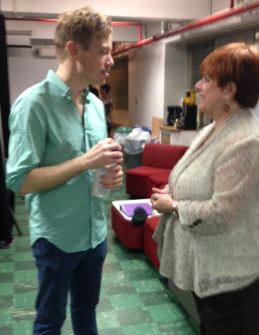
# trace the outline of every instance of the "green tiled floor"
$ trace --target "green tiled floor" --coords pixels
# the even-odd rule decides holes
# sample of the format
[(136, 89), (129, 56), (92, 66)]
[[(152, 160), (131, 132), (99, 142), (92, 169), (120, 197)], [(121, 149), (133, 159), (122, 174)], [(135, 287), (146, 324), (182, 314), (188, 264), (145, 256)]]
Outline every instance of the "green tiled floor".
[[(176, 301), (167, 287), (166, 281), (162, 279), (142, 252), (136, 252), (130, 251), (123, 247), (114, 236), (113, 232), (109, 229), (108, 239), (109, 251), (105, 262), (100, 303), (97, 312), (99, 335), (193, 335), (198, 334), (197, 329), (190, 318)], [(36, 272), (28, 240), (27, 216), (22, 199), (17, 198), (16, 215), (23, 232), (23, 237), (15, 237), (13, 245), (7, 249), (0, 249), (0, 335), (30, 335), (34, 316), (34, 302), (37, 286)], [(63, 328), (62, 335), (72, 335), (69, 314)], [(127, 198), (122, 189), (112, 193), (113, 200)], [(107, 201), (107, 215), (110, 219), (110, 202)]]

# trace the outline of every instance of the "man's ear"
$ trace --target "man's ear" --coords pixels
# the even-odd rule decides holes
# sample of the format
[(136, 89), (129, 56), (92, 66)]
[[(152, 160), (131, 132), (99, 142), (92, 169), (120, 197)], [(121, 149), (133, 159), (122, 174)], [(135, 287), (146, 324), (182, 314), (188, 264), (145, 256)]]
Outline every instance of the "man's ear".
[(69, 40), (68, 42), (67, 40), (66, 47), (66, 48), (68, 55), (74, 57), (72, 56), (77, 56), (78, 52), (78, 49), (76, 44), (73, 40)]

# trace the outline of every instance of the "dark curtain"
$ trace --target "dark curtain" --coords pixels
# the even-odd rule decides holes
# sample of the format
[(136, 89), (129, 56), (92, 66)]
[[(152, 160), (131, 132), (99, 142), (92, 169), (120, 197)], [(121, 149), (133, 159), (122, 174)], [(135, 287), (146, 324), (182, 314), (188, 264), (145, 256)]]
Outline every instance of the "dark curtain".
[(14, 209), (14, 196), (12, 192), (8, 191), (5, 185), (5, 165), (6, 157), (8, 150), (8, 140), (9, 136), (8, 125), (8, 118), (10, 110), (10, 103), (9, 84), (8, 77), (7, 54), (6, 38), (5, 23), (4, 17), (0, 12), (0, 82), (0, 108), (1, 112), (0, 125), (0, 138), (1, 142), (0, 159), (0, 226), (0, 241), (8, 244), (12, 242), (12, 228), (13, 220), (11, 214)]
[(9, 206), (11, 206), (10, 200), (8, 196), (8, 192), (5, 186), (4, 165), (3, 154), (1, 151), (0, 168), (0, 211), (1, 215), (0, 226), (0, 241), (5, 243), (6, 244), (10, 244), (12, 241), (12, 219), (11, 214), (9, 208)]

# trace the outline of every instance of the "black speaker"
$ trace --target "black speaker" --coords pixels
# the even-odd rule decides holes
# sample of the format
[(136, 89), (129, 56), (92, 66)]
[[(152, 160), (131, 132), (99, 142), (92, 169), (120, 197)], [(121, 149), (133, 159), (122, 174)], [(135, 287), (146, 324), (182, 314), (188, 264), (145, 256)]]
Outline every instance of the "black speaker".
[(1, 77), (0, 84), (0, 130), (0, 211), (1, 215), (0, 228), (0, 247), (6, 244), (7, 245), (12, 242), (12, 229), (13, 219), (11, 214), (14, 208), (14, 196), (12, 192), (8, 191), (5, 185), (5, 165), (8, 148), (9, 131), (8, 128), (8, 120), (10, 109), (9, 86), (8, 76), (7, 55), (6, 37), (5, 22), (4, 16), (0, 13), (0, 79)]
[(8, 123), (8, 119), (10, 111), (10, 102), (9, 83), (8, 74), (7, 51), (6, 38), (5, 21), (4, 16), (0, 13), (0, 79), (1, 77), (0, 84), (0, 99), (1, 111), (2, 127), (4, 142), (4, 147), (6, 154), (8, 151), (8, 142), (9, 136)]

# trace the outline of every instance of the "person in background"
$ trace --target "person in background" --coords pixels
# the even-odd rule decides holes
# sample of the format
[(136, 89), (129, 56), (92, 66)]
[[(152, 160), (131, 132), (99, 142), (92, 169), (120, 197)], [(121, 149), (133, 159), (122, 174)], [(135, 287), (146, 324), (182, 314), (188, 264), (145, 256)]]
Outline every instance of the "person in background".
[(105, 110), (106, 119), (108, 134), (110, 134), (112, 127), (112, 121), (111, 117), (113, 105), (112, 98), (110, 93), (111, 89), (109, 84), (107, 83), (106, 83), (100, 86), (100, 96), (104, 104)]
[(30, 237), (38, 271), (38, 293), (36, 301), (36, 315), (33, 328), (33, 335), (59, 335), (66, 316), (66, 307), (69, 292), (71, 305), (71, 317), (74, 335), (97, 335), (97, 330), (95, 309), (99, 299), (103, 263), (107, 252), (106, 239), (107, 229), (103, 202), (91, 194), (94, 175), (94, 169), (102, 168), (108, 165), (107, 172), (102, 178), (102, 183), (105, 188), (111, 189), (122, 184), (122, 155), (120, 146), (111, 139), (107, 138), (107, 134), (103, 104), (95, 95), (89, 92), (88, 86), (92, 83), (99, 85), (106, 80), (114, 63), (112, 57), (111, 20), (90, 8), (85, 7), (63, 13), (58, 21), (55, 33), (55, 45), (59, 64), (56, 72), (50, 70), (45, 80), (29, 88), (16, 99), (10, 115), (10, 134), (9, 154), (7, 165), (7, 185), (12, 190), (26, 195), (26, 200), (29, 211)]
[(214, 121), (202, 130), (170, 174), (168, 186), (164, 190), (154, 189), (151, 199), (153, 207), (163, 214), (153, 238), (157, 241), (160, 261), (160, 271), (162, 275), (172, 280), (180, 289), (192, 291), (200, 318), (202, 335), (254, 335), (259, 334), (259, 205), (259, 122), (250, 110), (257, 104), (259, 93), (259, 51), (253, 46), (243, 43), (234, 43), (216, 49), (205, 58), (201, 65), (202, 78), (196, 85), (199, 112), (209, 116)]

